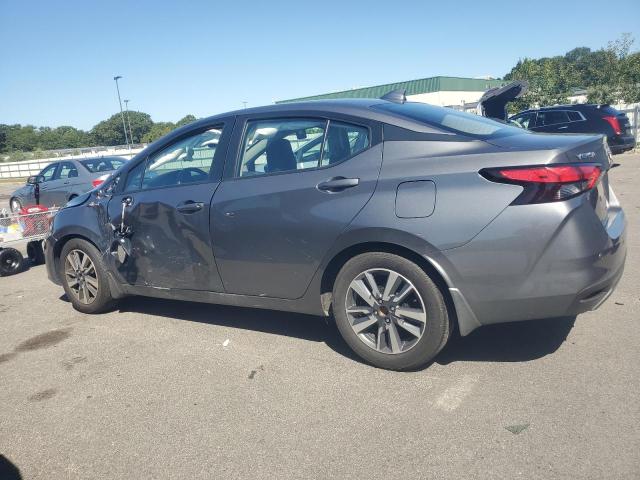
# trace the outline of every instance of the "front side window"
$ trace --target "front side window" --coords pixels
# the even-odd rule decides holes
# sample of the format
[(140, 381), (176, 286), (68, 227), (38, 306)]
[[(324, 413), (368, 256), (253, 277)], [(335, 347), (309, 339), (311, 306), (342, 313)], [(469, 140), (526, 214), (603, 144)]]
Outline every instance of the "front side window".
[(527, 113), (514, 117), (512, 120), (518, 124), (523, 128), (527, 129), (534, 126), (534, 122), (532, 121), (536, 118), (534, 113)]
[(278, 119), (276, 120), (266, 120), (248, 121), (242, 146), (239, 176), (249, 176), (301, 170), (335, 164), (345, 160), (368, 148), (370, 144), (369, 128), (336, 121), (306, 119)]
[(52, 180), (58, 166), (57, 162), (46, 167), (41, 171), (39, 175), (43, 177), (44, 182)]
[(125, 191), (134, 191), (138, 189), (148, 189), (194, 183), (204, 182), (209, 180), (216, 156), (217, 147), (222, 133), (222, 127), (218, 126), (180, 140), (175, 143), (152, 155), (144, 162), (133, 168), (128, 174), (125, 186)]
[(58, 179), (66, 179), (78, 177), (78, 171), (76, 167), (73, 163), (69, 162), (64, 162), (60, 164), (60, 169), (58, 173)]

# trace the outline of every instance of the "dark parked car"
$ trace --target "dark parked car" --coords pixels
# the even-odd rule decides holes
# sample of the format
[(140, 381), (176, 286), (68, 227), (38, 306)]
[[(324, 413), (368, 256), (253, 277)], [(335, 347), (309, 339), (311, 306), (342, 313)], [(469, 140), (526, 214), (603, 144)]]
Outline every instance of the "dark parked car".
[(234, 112), (203, 119), (175, 131), (146, 148), (96, 190), (75, 199), (57, 214), (45, 248), (49, 278), (62, 286), (76, 310), (93, 314), (113, 307), (116, 300), (130, 294), (334, 316), (341, 334), (354, 351), (368, 362), (389, 369), (413, 369), (425, 365), (443, 348), (455, 327), (465, 336), (481, 325), (576, 314), (597, 308), (612, 292), (622, 273), (626, 254), (625, 216), (608, 182), (609, 156), (601, 135), (570, 136), (537, 134), (478, 116), (418, 103), (406, 103), (404, 95), (394, 94), (387, 100), (340, 100), (283, 104)]
[(23, 207), (38, 203), (47, 207), (64, 205), (68, 201), (94, 188), (104, 181), (112, 172), (122, 166), (127, 160), (121, 157), (101, 157), (97, 158), (75, 159), (50, 163), (37, 175), (30, 177), (26, 185), (14, 191), (10, 199), (10, 207), (13, 212), (19, 212)]
[(540, 108), (536, 110), (526, 110), (509, 118), (524, 127), (535, 132), (556, 133), (596, 133), (605, 135), (610, 149), (613, 154), (617, 154), (633, 149), (637, 141), (632, 133), (630, 122), (626, 114), (606, 105), (584, 104), (575, 104)]

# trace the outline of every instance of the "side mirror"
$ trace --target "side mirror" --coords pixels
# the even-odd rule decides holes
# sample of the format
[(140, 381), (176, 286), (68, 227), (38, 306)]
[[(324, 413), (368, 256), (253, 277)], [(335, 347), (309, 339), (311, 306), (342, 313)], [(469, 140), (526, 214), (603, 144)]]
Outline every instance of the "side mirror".
[(27, 184), (31, 185), (35, 185), (44, 182), (44, 177), (41, 175), (31, 175), (33, 176), (29, 176), (27, 180)]

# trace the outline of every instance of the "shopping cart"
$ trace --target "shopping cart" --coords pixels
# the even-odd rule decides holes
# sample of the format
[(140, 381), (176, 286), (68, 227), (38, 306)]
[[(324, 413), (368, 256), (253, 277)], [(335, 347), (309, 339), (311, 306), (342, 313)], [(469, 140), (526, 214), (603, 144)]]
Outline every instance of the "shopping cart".
[(26, 242), (28, 256), (33, 264), (44, 264), (44, 254), (42, 242), (49, 234), (51, 223), (58, 208), (49, 208), (38, 205), (24, 207), (16, 214), (12, 214), (3, 209), (0, 213), (0, 276), (12, 275), (20, 271), (24, 260), (23, 255), (15, 247)]

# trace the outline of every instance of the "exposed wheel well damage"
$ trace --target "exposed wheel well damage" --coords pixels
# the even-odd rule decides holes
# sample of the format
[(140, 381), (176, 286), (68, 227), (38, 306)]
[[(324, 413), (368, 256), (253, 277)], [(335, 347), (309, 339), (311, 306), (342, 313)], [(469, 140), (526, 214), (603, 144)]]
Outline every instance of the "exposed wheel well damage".
[(331, 307), (333, 286), (340, 270), (347, 261), (357, 255), (368, 252), (384, 252), (394, 254), (405, 258), (420, 266), (438, 287), (445, 301), (450, 320), (450, 324), (452, 329), (458, 324), (455, 306), (447, 283), (440, 272), (426, 259), (411, 249), (395, 244), (383, 242), (366, 242), (349, 247), (337, 254), (328, 264), (323, 273), (321, 284), (321, 296), (323, 309), (327, 315)]

